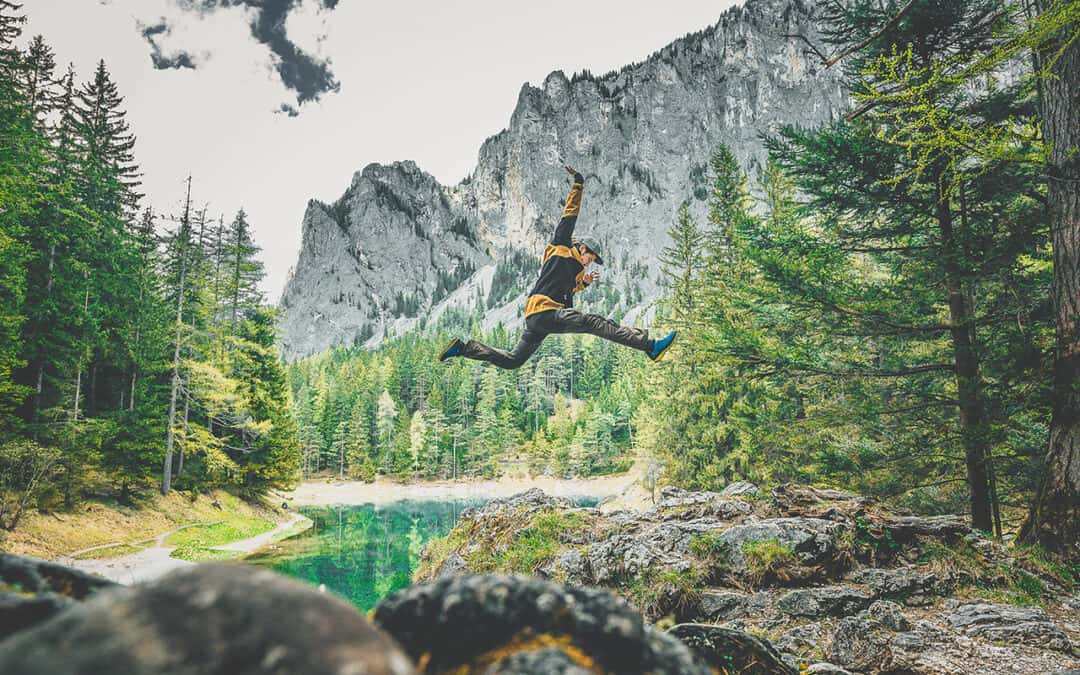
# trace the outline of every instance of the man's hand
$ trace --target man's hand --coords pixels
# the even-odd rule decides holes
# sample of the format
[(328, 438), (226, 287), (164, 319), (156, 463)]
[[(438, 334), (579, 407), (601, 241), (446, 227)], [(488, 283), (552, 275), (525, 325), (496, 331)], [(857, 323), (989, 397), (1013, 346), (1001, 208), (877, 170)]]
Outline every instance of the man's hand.
[(600, 275), (600, 270), (594, 270), (584, 275), (583, 281), (586, 285), (590, 285), (599, 279)]

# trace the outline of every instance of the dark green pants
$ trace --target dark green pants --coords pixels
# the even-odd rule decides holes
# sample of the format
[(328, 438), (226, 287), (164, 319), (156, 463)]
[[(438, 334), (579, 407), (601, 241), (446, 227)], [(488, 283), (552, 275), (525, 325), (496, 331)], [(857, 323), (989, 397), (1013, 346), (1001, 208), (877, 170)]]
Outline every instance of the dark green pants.
[(626, 346), (643, 351), (648, 351), (650, 344), (647, 330), (624, 327), (602, 316), (582, 313), (570, 307), (533, 314), (525, 319), (526, 328), (517, 345), (510, 352), (490, 347), (474, 340), (465, 341), (461, 353), (463, 357), (491, 363), (502, 369), (516, 369), (528, 360), (549, 334), (590, 334)]

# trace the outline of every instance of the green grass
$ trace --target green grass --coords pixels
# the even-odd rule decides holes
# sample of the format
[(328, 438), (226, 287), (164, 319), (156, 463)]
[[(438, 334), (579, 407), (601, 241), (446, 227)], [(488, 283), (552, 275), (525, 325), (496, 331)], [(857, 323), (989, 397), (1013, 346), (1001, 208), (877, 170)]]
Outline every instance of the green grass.
[(789, 576), (784, 570), (796, 567), (799, 563), (792, 547), (781, 543), (776, 539), (766, 539), (743, 544), (742, 551), (746, 561), (748, 580), (752, 585), (756, 586), (768, 579), (785, 579)]
[(186, 544), (175, 549), (170, 555), (170, 557), (193, 562), (206, 562), (211, 561), (234, 560), (241, 556), (243, 552), (235, 551), (231, 551)]
[(146, 545), (138, 544), (119, 544), (84, 552), (74, 558), (80, 560), (97, 559), (111, 559), (133, 554), (138, 553), (146, 549), (152, 541), (151, 539)]
[(165, 539), (165, 545), (177, 547), (192, 546), (210, 548), (249, 538), (270, 530), (276, 526), (274, 522), (259, 518), (235, 517), (216, 523), (189, 527), (174, 533)]
[(697, 567), (680, 570), (668, 570), (660, 572), (648, 571), (630, 580), (625, 587), (625, 594), (630, 601), (648, 617), (655, 620), (674, 613), (676, 621), (700, 602), (702, 589), (707, 581), (707, 574)]
[(455, 528), (445, 537), (430, 541), (413, 579), (417, 580), (430, 577), (442, 562), (454, 552), (459, 552), (466, 561), (470, 570), (476, 573), (534, 574), (538, 568), (555, 557), (560, 550), (572, 547), (565, 542), (570, 537), (578, 537), (593, 530), (595, 518), (581, 512), (552, 510), (534, 514), (518, 527), (509, 529), (494, 541), (482, 541), (479, 546), (465, 548), (472, 540), (472, 533), (461, 526)]
[(498, 562), (499, 571), (524, 574), (533, 574), (538, 567), (553, 558), (560, 549), (562, 535), (584, 532), (591, 527), (591, 520), (581, 513), (553, 511), (539, 514), (532, 521), (531, 525), (517, 533), (512, 543)]

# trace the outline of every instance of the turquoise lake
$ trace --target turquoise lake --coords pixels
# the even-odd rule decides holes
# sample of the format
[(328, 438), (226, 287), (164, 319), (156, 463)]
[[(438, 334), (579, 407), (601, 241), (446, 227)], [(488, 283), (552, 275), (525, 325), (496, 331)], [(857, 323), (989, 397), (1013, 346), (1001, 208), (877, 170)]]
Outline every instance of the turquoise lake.
[[(317, 586), (322, 585), (366, 612), (385, 596), (409, 585), (424, 545), (432, 538), (446, 535), (456, 524), (463, 509), (484, 505), (487, 500), (451, 500), (447, 501), (407, 501), (378, 505), (361, 505), (300, 508), (300, 513), (314, 520), (314, 527), (302, 534), (279, 543), (247, 560)], [(586, 498), (574, 500), (581, 505), (594, 505), (598, 500)]]

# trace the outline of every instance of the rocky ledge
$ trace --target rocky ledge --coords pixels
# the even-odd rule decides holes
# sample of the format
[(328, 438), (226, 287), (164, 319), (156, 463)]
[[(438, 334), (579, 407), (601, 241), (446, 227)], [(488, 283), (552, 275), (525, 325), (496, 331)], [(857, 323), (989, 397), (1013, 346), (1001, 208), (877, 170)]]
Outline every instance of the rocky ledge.
[[(1075, 567), (1054, 563), (1031, 550), (1005, 545), (972, 531), (960, 516), (919, 517), (887, 513), (866, 497), (794, 485), (781, 486), (767, 494), (747, 483), (737, 483), (722, 492), (687, 492), (667, 487), (654, 507), (645, 511), (613, 511), (578, 507), (536, 489), (465, 512), (455, 530), (426, 548), (417, 581), (493, 572), (530, 574), (575, 587), (603, 587), (620, 594), (656, 625), (665, 627), (718, 672), (819, 673), (1054, 673), (1080, 669), (1080, 607)], [(739, 669), (733, 662), (774, 664), (763, 670)]]
[[(738, 484), (720, 493), (692, 493), (668, 489), (654, 508), (641, 512), (588, 510), (534, 490), (466, 512), (452, 534), (427, 546), (417, 584), (384, 599), (367, 618), (340, 599), (258, 567), (207, 564), (185, 568), (148, 584), (124, 587), (48, 562), (0, 554), (0, 673), (18, 675), (110, 674), (353, 675), (455, 674), (460, 675), (708, 675), (801, 675), (805, 673), (981, 673), (1079, 673), (1080, 604), (1072, 572), (1023, 549), (1007, 547), (973, 532), (957, 517), (918, 518), (885, 513), (867, 499), (838, 492), (786, 485), (766, 495), (749, 484)], [(528, 572), (532, 576), (510, 576), (491, 572)]]

